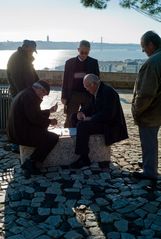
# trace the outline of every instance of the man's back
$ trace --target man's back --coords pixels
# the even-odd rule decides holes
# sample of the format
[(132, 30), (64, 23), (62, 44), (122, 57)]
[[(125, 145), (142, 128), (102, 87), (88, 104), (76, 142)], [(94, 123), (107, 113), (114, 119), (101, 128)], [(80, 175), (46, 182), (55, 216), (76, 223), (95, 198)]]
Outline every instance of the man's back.
[(21, 49), (23, 48), (19, 47), (16, 52), (13, 53), (10, 58), (8, 62), (7, 69), (8, 80), (10, 85), (10, 90), (12, 97), (13, 97), (22, 90), (26, 89), (27, 87), (31, 87), (33, 83), (39, 80), (39, 79), (33, 67), (32, 63), (34, 59), (31, 55), (30, 57)]
[(48, 120), (49, 114), (49, 110), (43, 111), (41, 111), (40, 106), (42, 100), (37, 96), (32, 88), (29, 88), (25, 90), (20, 92), (15, 98), (11, 106), (8, 123), (8, 133), (10, 140), (19, 144), (22, 144), (27, 145), (28, 141), (32, 141), (38, 132), (39, 134), (42, 130), (47, 129), (47, 128), (50, 122), (49, 118)]
[(140, 125), (149, 126), (154, 126), (161, 125), (161, 71), (161, 49), (159, 49), (151, 55), (141, 68), (138, 75), (135, 85), (133, 102), (132, 109), (133, 114), (135, 119), (135, 122)]

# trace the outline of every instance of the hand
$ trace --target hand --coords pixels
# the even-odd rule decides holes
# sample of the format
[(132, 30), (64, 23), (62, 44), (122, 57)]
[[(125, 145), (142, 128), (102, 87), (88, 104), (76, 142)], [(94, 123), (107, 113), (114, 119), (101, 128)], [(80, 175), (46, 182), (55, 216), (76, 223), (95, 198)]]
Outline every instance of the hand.
[(58, 103), (55, 104), (55, 105), (50, 108), (50, 113), (56, 112), (58, 108)]
[(66, 105), (67, 104), (67, 100), (62, 98), (61, 100), (62, 104)]
[(57, 119), (50, 119), (50, 124), (53, 125), (57, 125)]
[(86, 117), (84, 113), (82, 112), (78, 112), (77, 115), (77, 119), (80, 120), (84, 120)]

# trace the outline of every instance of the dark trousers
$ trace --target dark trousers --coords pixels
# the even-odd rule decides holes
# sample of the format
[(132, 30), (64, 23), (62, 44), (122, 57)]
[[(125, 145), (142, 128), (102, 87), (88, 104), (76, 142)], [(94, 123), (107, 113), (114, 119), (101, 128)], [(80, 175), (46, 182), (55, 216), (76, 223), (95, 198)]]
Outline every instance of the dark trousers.
[(73, 113), (72, 118), (73, 127), (77, 126), (77, 127), (76, 146), (75, 151), (76, 154), (84, 156), (87, 156), (89, 152), (89, 141), (90, 135), (95, 134), (104, 134), (104, 124), (88, 121), (78, 121), (75, 113), (74, 115)]
[(31, 159), (34, 163), (39, 162), (43, 162), (47, 156), (54, 147), (58, 141), (59, 137), (57, 134), (46, 131), (44, 133), (35, 145), (34, 145), (36, 148), (32, 154), (30, 158), (31, 158)]
[(157, 137), (159, 129), (159, 125), (158, 127), (139, 127), (139, 131), (141, 144), (142, 149), (143, 167), (144, 173), (146, 176), (157, 177), (158, 161), (158, 139)]
[(91, 98), (89, 94), (85, 92), (72, 92), (71, 98), (69, 100), (66, 107), (67, 107), (66, 110), (66, 118), (64, 126), (66, 128), (70, 128), (72, 127), (71, 118), (72, 114), (76, 113), (77, 111), (78, 113), (79, 108), (82, 107), (83, 107), (89, 104)]

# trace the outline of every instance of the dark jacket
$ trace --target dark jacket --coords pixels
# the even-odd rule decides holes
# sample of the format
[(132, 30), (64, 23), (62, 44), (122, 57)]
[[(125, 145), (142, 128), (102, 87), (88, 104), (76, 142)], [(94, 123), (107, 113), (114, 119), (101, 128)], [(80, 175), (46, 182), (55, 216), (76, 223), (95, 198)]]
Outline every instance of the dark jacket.
[[(76, 61), (77, 59), (77, 57), (73, 58), (72, 58), (66, 61), (64, 73), (62, 88), (62, 98), (68, 100), (70, 99), (72, 91), (73, 81)], [(99, 70), (98, 61), (95, 59), (88, 56), (86, 60), (86, 74), (90, 74), (91, 73), (96, 75), (99, 76)]]
[(87, 116), (93, 117), (91, 119), (92, 123), (93, 122), (104, 124), (104, 131), (105, 141), (106, 145), (110, 145), (114, 143), (125, 139), (129, 137), (128, 136), (126, 124), (122, 108), (120, 102), (118, 93), (111, 87), (101, 82), (95, 99), (94, 95), (93, 97), (90, 105), (81, 110)]
[(33, 83), (39, 80), (39, 78), (34, 68), (32, 63), (34, 59), (33, 57), (29, 58), (25, 52), (23, 51), (21, 47), (19, 47), (16, 52), (12, 54), (8, 62), (7, 69), (7, 73), (8, 79), (10, 86), (10, 92), (12, 97), (15, 97), (17, 93), (21, 92), (20, 91), (32, 86)]
[(14, 99), (12, 103), (9, 115), (8, 124), (8, 135), (10, 140), (15, 143), (23, 145), (34, 146), (42, 139), (44, 132), (48, 130), (47, 129), (50, 123), (50, 120), (48, 119), (50, 112), (49, 110), (42, 110), (40, 109), (40, 105), (42, 101), (36, 94), (32, 88), (29, 88), (25, 90), (20, 92)]
[(132, 102), (132, 111), (135, 122), (137, 125), (145, 127), (153, 127), (160, 126), (161, 124), (161, 49), (156, 50), (143, 65), (140, 70), (137, 77), (134, 89), (134, 94)]

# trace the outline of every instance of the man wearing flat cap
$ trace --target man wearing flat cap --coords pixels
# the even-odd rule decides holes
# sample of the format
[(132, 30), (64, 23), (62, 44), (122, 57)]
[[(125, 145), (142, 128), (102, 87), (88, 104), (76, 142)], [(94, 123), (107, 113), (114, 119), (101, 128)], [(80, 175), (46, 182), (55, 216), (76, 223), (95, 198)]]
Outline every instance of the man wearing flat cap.
[(9, 116), (8, 125), (8, 134), (10, 141), (17, 144), (35, 147), (35, 151), (32, 154), (28, 160), (26, 160), (22, 167), (25, 171), (25, 173), (29, 176), (32, 174), (39, 173), (38, 169), (41, 165), (50, 151), (54, 148), (58, 140), (58, 135), (47, 131), (47, 127), (48, 129), (49, 124), (54, 125), (58, 124), (56, 119), (49, 119), (49, 115), (57, 110), (57, 106), (56, 105), (52, 107), (48, 110), (41, 110), (40, 105), (44, 96), (49, 94), (50, 90), (49, 84), (44, 81), (40, 80), (32, 85), (33, 86), (24, 90), (17, 94), (12, 103)]
[[(12, 99), (21, 91), (27, 88), (32, 86), (33, 83), (39, 80), (39, 78), (32, 64), (34, 59), (33, 54), (33, 52), (36, 52), (36, 42), (31, 40), (24, 40), (22, 46), (23, 47), (18, 47), (17, 51), (12, 54), (8, 62), (7, 67), (7, 71), (8, 81), (10, 86), (9, 88)], [(19, 148), (18, 145), (12, 144), (11, 147), (12, 152), (17, 153), (19, 152)]]
[(32, 86), (33, 83), (39, 80), (38, 76), (32, 64), (34, 60), (33, 53), (34, 52), (36, 52), (36, 42), (34, 41), (28, 40), (24, 40), (22, 46), (23, 47), (18, 47), (17, 51), (12, 54), (8, 62), (7, 67), (7, 73), (8, 79), (10, 86), (10, 92), (12, 97), (15, 97), (20, 91)]

